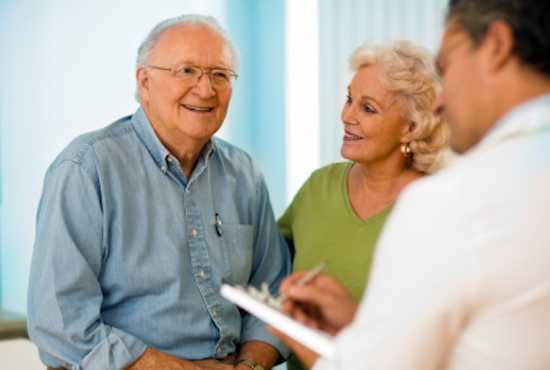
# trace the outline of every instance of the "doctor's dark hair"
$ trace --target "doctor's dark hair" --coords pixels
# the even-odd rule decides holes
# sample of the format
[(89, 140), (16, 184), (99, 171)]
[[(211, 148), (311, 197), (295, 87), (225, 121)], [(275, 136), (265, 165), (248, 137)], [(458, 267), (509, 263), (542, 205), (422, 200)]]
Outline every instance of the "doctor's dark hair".
[(482, 43), (492, 22), (502, 20), (509, 24), (513, 30), (515, 40), (513, 52), (523, 64), (550, 78), (550, 23), (549, 19), (550, 11), (550, 0), (450, 0), (447, 20), (456, 19), (459, 28), (468, 34), (476, 48)]

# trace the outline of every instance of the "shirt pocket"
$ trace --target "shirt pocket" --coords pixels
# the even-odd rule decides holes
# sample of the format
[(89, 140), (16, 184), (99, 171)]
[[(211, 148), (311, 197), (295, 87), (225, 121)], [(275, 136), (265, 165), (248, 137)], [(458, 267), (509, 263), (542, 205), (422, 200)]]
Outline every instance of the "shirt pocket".
[(221, 225), (221, 234), (222, 244), (225, 266), (225, 281), (231, 284), (247, 285), (249, 281), (252, 268), (254, 227), (250, 225)]

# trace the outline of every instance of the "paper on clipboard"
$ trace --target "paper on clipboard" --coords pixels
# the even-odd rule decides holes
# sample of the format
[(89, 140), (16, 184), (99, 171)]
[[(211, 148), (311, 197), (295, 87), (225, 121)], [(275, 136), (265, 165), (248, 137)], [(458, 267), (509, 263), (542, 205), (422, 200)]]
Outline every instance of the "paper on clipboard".
[(331, 359), (335, 356), (335, 345), (332, 337), (321, 331), (298, 322), (293, 319), (289, 316), (245, 292), (227, 284), (222, 284), (220, 293), (223, 297), (257, 317), (292, 338), (309, 348), (324, 358)]

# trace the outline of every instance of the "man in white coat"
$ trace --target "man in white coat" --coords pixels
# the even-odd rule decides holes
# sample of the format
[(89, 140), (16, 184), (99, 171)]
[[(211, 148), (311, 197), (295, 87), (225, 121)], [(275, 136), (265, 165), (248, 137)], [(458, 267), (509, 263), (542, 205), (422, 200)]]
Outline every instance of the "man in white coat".
[(500, 369), (550, 370), (550, 148), (550, 45), (549, 0), (451, 0), (443, 40), (436, 63), (442, 78), (442, 91), (433, 108), (435, 113), (445, 116), (452, 129), (451, 147), (462, 155), (453, 165), (437, 174), (415, 182), (401, 196), (378, 243), (374, 264), (365, 298), (357, 307), (335, 280), (327, 276), (319, 276), (310, 284), (300, 288), (293, 284), (304, 274), (296, 272), (280, 288), (291, 293), (286, 308), (298, 318), (335, 335), (336, 357), (323, 358), (287, 337), (282, 336), (300, 358), (315, 369), (419, 369)]

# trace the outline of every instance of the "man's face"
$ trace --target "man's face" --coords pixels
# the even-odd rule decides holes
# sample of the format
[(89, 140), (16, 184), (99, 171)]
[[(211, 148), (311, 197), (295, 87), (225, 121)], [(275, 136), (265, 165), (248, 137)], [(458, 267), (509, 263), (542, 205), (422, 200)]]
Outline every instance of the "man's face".
[(195, 143), (202, 146), (220, 127), (225, 117), (232, 93), (231, 89), (218, 91), (212, 87), (208, 72), (215, 68), (231, 68), (232, 58), (229, 46), (218, 33), (203, 25), (180, 25), (169, 28), (162, 34), (148, 63), (151, 66), (179, 70), (187, 66), (199, 66), (206, 72), (195, 86), (184, 86), (172, 72), (145, 67), (138, 71), (138, 83), (140, 87), (141, 101), (149, 119), (161, 141), (169, 147), (190, 143)]
[(447, 24), (445, 32), (436, 63), (441, 75), (442, 89), (432, 107), (433, 112), (444, 117), (450, 126), (451, 130), (450, 147), (458, 153), (463, 153), (472, 147), (482, 138), (486, 131), (486, 113), (483, 93), (484, 75), (483, 53), (482, 49), (483, 45), (473, 51), (472, 41), (466, 33), (458, 29), (453, 18)]

